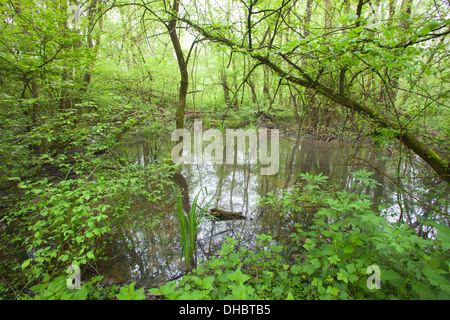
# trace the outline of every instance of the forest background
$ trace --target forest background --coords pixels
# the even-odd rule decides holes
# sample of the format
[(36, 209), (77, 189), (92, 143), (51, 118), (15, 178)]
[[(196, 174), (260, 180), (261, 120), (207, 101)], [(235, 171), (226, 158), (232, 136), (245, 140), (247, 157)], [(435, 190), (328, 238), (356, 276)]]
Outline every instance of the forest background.
[[(0, 0), (0, 120), (0, 173), (0, 249), (1, 287), (6, 297), (29, 298), (46, 291), (70, 265), (81, 265), (84, 272), (93, 268), (103, 256), (102, 243), (111, 230), (125, 220), (129, 201), (137, 194), (153, 202), (160, 201), (172, 182), (170, 176), (176, 168), (164, 156), (149, 167), (135, 167), (120, 152), (131, 136), (152, 137), (156, 150), (159, 139), (170, 136), (172, 129), (189, 127), (194, 119), (202, 119), (205, 126), (241, 128), (252, 127), (280, 128), (282, 132), (316, 139), (366, 143), (393, 151), (389, 160), (397, 166), (398, 171), (387, 178), (406, 194), (411, 194), (406, 164), (419, 160), (425, 167), (413, 178), (430, 186), (419, 226), (427, 226), (433, 235), (409, 233), (411, 223), (402, 212), (396, 224), (385, 227), (396, 235), (381, 241), (374, 225), (359, 228), (372, 236), (348, 249), (350, 239), (328, 236), (343, 244), (341, 253), (314, 255), (315, 263), (285, 269), (298, 278), (293, 286), (280, 275), (280, 295), (273, 293), (274, 284), (264, 284), (277, 298), (345, 298), (366, 297), (373, 293), (365, 285), (361, 270), (381, 257), (368, 257), (358, 268), (356, 261), (350, 269), (337, 265), (365, 245), (386, 249), (386, 255), (394, 253), (402, 257), (381, 259), (396, 262), (389, 266), (392, 290), (377, 296), (403, 298), (448, 297), (448, 208), (450, 104), (449, 63), (450, 4), (446, 1), (386, 0), (302, 0), (100, 1), (44, 1)], [(231, 271), (232, 265), (223, 286), (196, 282), (202, 297), (266, 297), (262, 284)], [(292, 193), (296, 201), (320, 201), (324, 209), (334, 208), (331, 199), (347, 199), (328, 190), (319, 200), (312, 187), (311, 193)], [(382, 222), (353, 220), (366, 208), (354, 206), (341, 221), (355, 225)], [(106, 297), (95, 285), (95, 276), (76, 297)], [(326, 241), (317, 233), (307, 236), (319, 252), (325, 252)], [(329, 212), (318, 211), (317, 221), (324, 221), (323, 231), (333, 230)], [(66, 294), (66, 298), (74, 296), (61, 285), (50, 289), (51, 296)], [(325, 193), (326, 185), (320, 178), (303, 177)], [(172, 295), (178, 289), (165, 287), (169, 291), (153, 291), (152, 295)], [(128, 285), (120, 297), (132, 297), (135, 293)], [(218, 288), (230, 287), (230, 281), (237, 285), (231, 293)], [(398, 198), (401, 210), (408, 205)], [(254, 276), (256, 271), (248, 267), (247, 273)], [(269, 205), (276, 207), (279, 202), (269, 200)], [(395, 238), (402, 233), (407, 241)], [(369, 183), (369, 178), (362, 175), (361, 180)]]

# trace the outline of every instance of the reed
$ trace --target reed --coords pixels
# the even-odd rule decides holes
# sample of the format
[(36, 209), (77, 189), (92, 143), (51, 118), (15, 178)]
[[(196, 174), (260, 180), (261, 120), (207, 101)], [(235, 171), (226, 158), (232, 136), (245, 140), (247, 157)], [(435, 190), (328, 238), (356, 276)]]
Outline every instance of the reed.
[[(187, 216), (184, 211), (180, 192), (173, 186), (177, 208), (178, 218), (180, 225), (182, 248), (181, 258), (184, 258), (186, 269), (189, 270), (193, 267), (194, 255), (198, 228), (207, 211), (211, 205), (212, 197), (208, 202), (207, 199), (208, 195), (206, 187), (201, 188), (194, 198), (191, 208)], [(199, 197), (202, 192), (205, 188), (205, 196), (199, 204)]]

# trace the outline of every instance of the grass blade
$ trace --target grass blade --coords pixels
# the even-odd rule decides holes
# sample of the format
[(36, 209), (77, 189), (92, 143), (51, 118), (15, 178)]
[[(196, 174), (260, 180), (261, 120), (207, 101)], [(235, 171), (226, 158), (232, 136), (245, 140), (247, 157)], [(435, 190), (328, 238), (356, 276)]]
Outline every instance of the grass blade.
[[(209, 195), (206, 188), (207, 187), (202, 187), (193, 199), (193, 203), (187, 217), (184, 214), (181, 196), (178, 190), (173, 186), (176, 199), (178, 217), (180, 225), (182, 244), (182, 256), (184, 256), (186, 268), (190, 269), (193, 259), (195, 250), (195, 244), (197, 235), (198, 227), (200, 224), (203, 217), (211, 205), (213, 198), (208, 201), (204, 207), (203, 205)], [(199, 197), (203, 190), (205, 188), (206, 194), (205, 198), (201, 201), (200, 206), (198, 205)]]

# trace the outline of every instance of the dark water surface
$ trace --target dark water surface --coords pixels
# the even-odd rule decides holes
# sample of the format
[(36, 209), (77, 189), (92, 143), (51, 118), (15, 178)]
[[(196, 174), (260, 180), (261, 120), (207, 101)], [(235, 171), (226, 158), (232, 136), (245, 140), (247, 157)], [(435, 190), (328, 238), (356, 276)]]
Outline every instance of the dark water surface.
[[(258, 234), (271, 233), (278, 241), (286, 240), (293, 229), (294, 223), (298, 222), (295, 218), (266, 212), (258, 204), (259, 198), (270, 192), (279, 192), (285, 188), (289, 188), (297, 181), (299, 173), (323, 174), (330, 177), (329, 182), (341, 182), (342, 188), (351, 189), (354, 178), (350, 173), (362, 168), (375, 173), (371, 176), (381, 185), (365, 191), (373, 197), (374, 204), (380, 203), (379, 199), (392, 204), (385, 210), (393, 215), (390, 219), (396, 219), (402, 211), (407, 220), (414, 224), (416, 216), (426, 214), (425, 209), (408, 205), (408, 199), (399, 198), (395, 184), (390, 183), (386, 176), (371, 168), (373, 165), (380, 171), (390, 175), (399, 168), (387, 164), (386, 160), (389, 156), (389, 152), (382, 152), (367, 146), (357, 148), (352, 144), (280, 137), (279, 144), (279, 174), (268, 176), (260, 176), (260, 166), (256, 164), (228, 164), (220, 165), (212, 163), (182, 165), (180, 169), (181, 176), (187, 184), (191, 203), (193, 198), (202, 187), (206, 188), (213, 200), (213, 207), (235, 212), (242, 212), (248, 219), (235, 221), (212, 222), (206, 219), (200, 226), (198, 236), (196, 259), (204, 259), (217, 252), (227, 236), (239, 239), (238, 245), (252, 247)], [(131, 209), (139, 218), (132, 222), (132, 227), (124, 228), (108, 244), (108, 260), (103, 263), (100, 271), (109, 283), (135, 281), (141, 286), (153, 287), (183, 273), (179, 269), (181, 248), (178, 218), (172, 201), (155, 204), (145, 201), (132, 203)], [(154, 141), (148, 140), (127, 145), (126, 150), (127, 156), (138, 164), (145, 166), (155, 161), (157, 154), (167, 156), (171, 149), (171, 141)], [(423, 198), (427, 190), (439, 183), (430, 178), (428, 186), (421, 184), (416, 190), (421, 191), (419, 196)], [(417, 167), (409, 165), (403, 169), (416, 173)]]

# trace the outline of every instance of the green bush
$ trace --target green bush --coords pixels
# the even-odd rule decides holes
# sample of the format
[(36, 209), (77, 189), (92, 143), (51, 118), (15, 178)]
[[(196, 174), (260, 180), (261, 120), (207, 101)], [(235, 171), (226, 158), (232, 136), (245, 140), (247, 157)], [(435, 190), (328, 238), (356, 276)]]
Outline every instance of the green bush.
[[(19, 188), (23, 193), (23, 198), (15, 204), (14, 210), (10, 210), (0, 219), (10, 230), (4, 233), (0, 237), (9, 247), (2, 247), (3, 253), (11, 258), (0, 260), (0, 270), (7, 279), (7, 283), (19, 292), (38, 282), (46, 283), (62, 275), (68, 266), (92, 264), (104, 258), (104, 243), (110, 231), (114, 226), (127, 224), (130, 220), (130, 203), (136, 196), (143, 197), (151, 203), (162, 199), (162, 191), (169, 181), (165, 176), (167, 167), (163, 165), (156, 167), (136, 168), (132, 166), (117, 171), (93, 173), (89, 176), (81, 176), (77, 179), (68, 179), (53, 184), (44, 178), (34, 182), (26, 181), (18, 183)], [(150, 214), (140, 220), (148, 221)], [(157, 220), (157, 216), (152, 214), (150, 218)]]
[(88, 282), (81, 285), (80, 288), (69, 289), (66, 276), (59, 276), (51, 280), (48, 278), (36, 285), (30, 288), (33, 294), (28, 294), (21, 297), (21, 299), (34, 300), (83, 300), (92, 299), (96, 300), (113, 299), (116, 295), (116, 288), (104, 288), (96, 284), (104, 277), (101, 276), (95, 277)]
[[(262, 234), (258, 239), (258, 245), (269, 250), (262, 250), (255, 252), (242, 247), (236, 250), (237, 240), (227, 237), (227, 241), (223, 245), (219, 257), (208, 261), (204, 261), (200, 266), (184, 277), (178, 282), (169, 282), (159, 288), (154, 288), (149, 291), (153, 294), (161, 294), (170, 299), (236, 299), (283, 298), (288, 297), (292, 283), (288, 278), (289, 266), (283, 263), (280, 253), (283, 247), (276, 245), (267, 245), (273, 238)], [(278, 273), (280, 266), (286, 271)]]
[(34, 300), (111, 300), (115, 299), (122, 300), (141, 300), (146, 299), (145, 288), (135, 289), (135, 282), (125, 286), (117, 287), (115, 285), (108, 287), (104, 287), (98, 284), (103, 278), (103, 276), (97, 276), (84, 283), (78, 288), (70, 288), (68, 285), (68, 277), (64, 276), (59, 276), (51, 280), (48, 277), (38, 284), (30, 288), (33, 294), (28, 294), (21, 296), (21, 299)]

